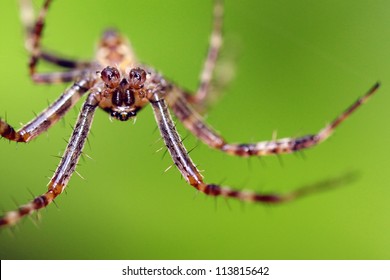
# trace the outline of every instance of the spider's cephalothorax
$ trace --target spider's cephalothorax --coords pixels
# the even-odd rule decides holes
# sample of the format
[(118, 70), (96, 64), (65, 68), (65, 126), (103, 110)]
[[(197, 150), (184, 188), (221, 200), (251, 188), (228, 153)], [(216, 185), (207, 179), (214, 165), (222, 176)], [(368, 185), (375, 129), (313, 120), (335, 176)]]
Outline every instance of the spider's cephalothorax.
[(126, 77), (121, 75), (117, 68), (108, 66), (101, 71), (101, 78), (104, 83), (103, 89), (99, 96), (100, 100), (101, 99), (98, 106), (120, 121), (126, 121), (130, 118), (136, 116), (136, 113), (145, 106), (149, 102), (147, 98), (147, 90), (145, 87), (145, 83), (147, 76), (146, 71), (140, 68), (135, 68), (131, 69)]
[[(239, 144), (229, 143), (206, 123), (192, 106), (202, 107), (209, 92), (210, 83), (221, 44), (222, 15), (223, 11), (222, 0), (215, 0), (213, 31), (211, 35), (209, 51), (204, 65), (198, 90), (192, 95), (166, 80), (157, 71), (138, 63), (130, 45), (117, 31), (110, 29), (105, 32), (99, 44), (95, 59), (91, 61), (77, 61), (59, 57), (41, 48), (40, 44), (47, 11), (52, 1), (46, 0), (36, 22), (32, 21), (34, 12), (30, 0), (20, 0), (22, 20), (26, 30), (26, 47), (30, 54), (29, 70), (33, 82), (47, 84), (63, 82), (74, 82), (67, 90), (42, 113), (17, 131), (4, 120), (0, 119), (0, 135), (8, 140), (20, 142), (28, 142), (47, 130), (69, 111), (83, 96), (87, 94), (67, 147), (55, 172), (48, 185), (48, 190), (28, 203), (0, 217), (0, 226), (12, 225), (18, 222), (22, 217), (47, 206), (65, 189), (69, 180), (75, 169), (91, 126), (95, 110), (99, 107), (121, 122), (134, 117), (147, 104), (151, 104), (162, 137), (175, 165), (189, 184), (206, 195), (229, 197), (245, 201), (276, 203), (289, 201), (329, 186), (329, 182), (298, 189), (285, 194), (265, 194), (248, 191), (235, 190), (229, 187), (206, 183), (185, 148), (173, 122), (169, 109), (174, 113), (179, 121), (191, 132), (208, 146), (229, 154), (243, 157), (290, 153), (317, 145), (329, 137), (334, 130), (338, 126), (375, 93), (380, 84), (375, 84), (368, 92), (349, 107), (332, 122), (317, 133), (294, 138), (286, 138), (260, 142)], [(40, 59), (68, 70), (55, 73), (37, 73), (36, 67)]]

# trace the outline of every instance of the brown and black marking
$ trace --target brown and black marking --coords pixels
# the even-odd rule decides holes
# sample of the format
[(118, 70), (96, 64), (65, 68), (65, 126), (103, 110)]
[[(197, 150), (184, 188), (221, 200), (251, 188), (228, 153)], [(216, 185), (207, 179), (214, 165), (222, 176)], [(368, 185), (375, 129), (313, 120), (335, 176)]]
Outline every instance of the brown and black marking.
[(366, 102), (376, 91), (381, 86), (377, 82), (366, 94), (354, 103), (332, 122), (321, 130), (316, 134), (307, 135), (295, 138), (286, 138), (254, 143), (249, 143), (231, 144), (226, 142), (223, 137), (210, 127), (203, 119), (186, 101), (179, 89), (173, 90), (168, 100), (169, 104), (175, 114), (185, 127), (208, 146), (218, 149), (228, 154), (244, 157), (255, 156), (263, 156), (275, 154), (285, 154), (294, 152), (312, 147), (325, 140), (331, 135), (335, 128), (341, 124), (346, 119), (360, 106)]
[(127, 77), (123, 77), (117, 68), (108, 66), (101, 71), (101, 78), (105, 85), (105, 87), (101, 94), (101, 99), (99, 106), (113, 117), (121, 121), (126, 121), (130, 118), (135, 117), (138, 111), (144, 107), (148, 103), (148, 99), (146, 97), (146, 90), (144, 87), (147, 75), (146, 71), (139, 67), (131, 69)]
[(9, 140), (19, 142), (28, 142), (46, 131), (66, 114), (89, 89), (90, 85), (86, 78), (75, 83), (69, 88), (54, 102), (44, 111), (31, 121), (18, 130), (16, 132), (13, 127), (0, 118), (0, 135)]
[(217, 61), (220, 49), (222, 45), (222, 34), (223, 12), (223, 0), (215, 2), (213, 14), (213, 27), (209, 43), (209, 47), (208, 51), (201, 74), (198, 88), (195, 94), (184, 93), (185, 97), (189, 103), (197, 107), (204, 109), (205, 105), (207, 102), (207, 98), (210, 91), (210, 87), (214, 71)]
[[(191, 95), (167, 80), (155, 70), (138, 63), (129, 43), (114, 28), (105, 31), (98, 45), (95, 61), (78, 61), (60, 57), (42, 49), (40, 44), (45, 23), (45, 18), (52, 0), (46, 0), (35, 22), (32, 18), (34, 14), (30, 0), (20, 0), (22, 20), (26, 31), (26, 47), (31, 56), (29, 66), (31, 77), (35, 83), (49, 83), (74, 82), (63, 94), (38, 116), (17, 131), (5, 121), (0, 119), (0, 135), (9, 140), (19, 142), (28, 142), (46, 131), (67, 113), (83, 96), (87, 94), (66, 149), (55, 172), (48, 185), (48, 190), (28, 203), (13, 211), (6, 212), (0, 219), (0, 227), (16, 224), (21, 218), (47, 206), (64, 191), (76, 167), (93, 121), (93, 116), (98, 106), (117, 120), (124, 121), (134, 118), (142, 108), (151, 102), (158, 127), (175, 165), (189, 184), (207, 195), (235, 198), (240, 200), (267, 203), (282, 203), (339, 184), (344, 178), (295, 190), (285, 194), (264, 194), (251, 191), (235, 190), (229, 187), (206, 183), (188, 154), (176, 129), (169, 112), (170, 108), (188, 130), (210, 147), (220, 150), (228, 154), (245, 157), (289, 153), (314, 146), (328, 138), (335, 129), (374, 94), (380, 85), (374, 85), (369, 92), (353, 104), (330, 124), (316, 134), (295, 138), (288, 138), (245, 144), (229, 144), (193, 109), (192, 105), (203, 105), (209, 92), (210, 84), (222, 40), (221, 36), (223, 7), (222, 0), (215, 0), (213, 32), (211, 37), (209, 50), (202, 73), (199, 87), (195, 95)], [(39, 59), (66, 69), (64, 72), (50, 73), (36, 73)]]

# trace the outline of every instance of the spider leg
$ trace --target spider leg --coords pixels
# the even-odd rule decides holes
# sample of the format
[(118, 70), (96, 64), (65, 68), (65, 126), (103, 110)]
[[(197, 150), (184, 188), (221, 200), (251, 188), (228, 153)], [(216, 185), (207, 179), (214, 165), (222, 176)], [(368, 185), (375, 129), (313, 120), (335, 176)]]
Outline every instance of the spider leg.
[(34, 24), (33, 8), (32, 5), (31, 0), (20, 0), (21, 12), (21, 19), (25, 29), (26, 43), (26, 47), (31, 55), (29, 64), (30, 74), (32, 77), (36, 72), (36, 67), (41, 56), (41, 49), (40, 44), (46, 16), (49, 7), (52, 1), (50, 0), (45, 0), (44, 3)]
[[(90, 62), (74, 60), (60, 57), (52, 53), (42, 50), (41, 51), (40, 42), (46, 13), (51, 1), (46, 1), (44, 6), (36, 22), (35, 21), (34, 11), (31, 0), (20, 0), (20, 15), (23, 26), (25, 30), (25, 47), (31, 55), (30, 62), (30, 75), (35, 82), (39, 83), (43, 83), (49, 74), (42, 74), (36, 73), (36, 66), (40, 58), (48, 62), (65, 68), (76, 69), (84, 69), (90, 66)], [(70, 71), (63, 75), (68, 77), (74, 72)], [(60, 82), (66, 82), (72, 79), (63, 78)], [(73, 77), (77, 75), (76, 73)]]
[(46, 51), (42, 51), (40, 55), (40, 59), (41, 58), (47, 62), (66, 68), (75, 69), (83, 69), (87, 68), (91, 66), (91, 63), (87, 61), (71, 60), (73, 59), (64, 58), (53, 54)]
[[(33, 33), (34, 29), (35, 21), (34, 11), (32, 5), (31, 0), (20, 0), (20, 17), (24, 28), (25, 40), (25, 47), (30, 54), (33, 48)], [(74, 69), (75, 68), (84, 68), (90, 66), (90, 63), (86, 61), (80, 61), (61, 57), (45, 50), (40, 50), (39, 54), (39, 58), (44, 60), (47, 62), (61, 67)]]
[(220, 48), (222, 44), (222, 34), (223, 12), (223, 0), (215, 0), (213, 18), (213, 30), (210, 39), (209, 44), (209, 48), (207, 56), (201, 73), (199, 86), (195, 95), (193, 95), (186, 93), (185, 94), (187, 101), (193, 104), (197, 104), (203, 107), (207, 97), (209, 90), (211, 81), (218, 56)]
[(72, 70), (61, 72), (40, 73), (36, 73), (33, 75), (31, 77), (34, 82), (38, 84), (52, 84), (65, 83), (73, 81), (77, 79), (85, 74), (87, 70), (79, 69), (72, 69)]
[(284, 194), (264, 194), (251, 191), (246, 191), (236, 190), (226, 186), (205, 183), (202, 176), (189, 156), (187, 151), (182, 142), (173, 122), (164, 99), (160, 98), (155, 94), (150, 100), (154, 111), (155, 117), (159, 127), (162, 136), (170, 154), (175, 164), (183, 176), (189, 184), (207, 195), (214, 196), (230, 197), (245, 201), (249, 201), (263, 203), (280, 203), (290, 201), (309, 194), (327, 189), (345, 183), (345, 181), (349, 181), (351, 176), (344, 176), (306, 186)]
[(349, 107), (333, 121), (328, 125), (322, 129), (316, 134), (312, 134), (296, 138), (290, 138), (276, 139), (254, 143), (242, 144), (231, 144), (226, 142), (220, 135), (204, 122), (200, 115), (191, 108), (184, 96), (179, 89), (173, 89), (167, 100), (174, 113), (183, 124), (189, 130), (197, 137), (209, 146), (220, 150), (228, 154), (245, 157), (254, 156), (261, 156), (275, 154), (291, 153), (314, 146), (326, 140), (339, 125), (344, 121), (358, 108), (363, 104), (376, 92), (380, 85), (379, 83), (376, 83), (364, 96), (360, 98)]
[(54, 102), (44, 111), (31, 121), (18, 130), (17, 131), (5, 121), (0, 119), (0, 135), (3, 137), (12, 141), (21, 142), (28, 142), (38, 136), (49, 128), (59, 120), (69, 109), (73, 107), (76, 102), (88, 91), (91, 86), (91, 80), (83, 79), (74, 84), (69, 88)]
[(48, 185), (48, 191), (45, 193), (37, 197), (28, 203), (19, 207), (17, 210), (8, 212), (0, 218), (0, 227), (12, 225), (16, 224), (23, 216), (29, 215), (38, 210), (45, 207), (52, 202), (59, 195), (64, 191), (71, 176), (75, 169), (91, 126), (95, 109), (97, 108), (98, 102), (93, 93), (91, 93), (83, 105), (74, 130), (68, 144), (65, 152), (55, 172)]

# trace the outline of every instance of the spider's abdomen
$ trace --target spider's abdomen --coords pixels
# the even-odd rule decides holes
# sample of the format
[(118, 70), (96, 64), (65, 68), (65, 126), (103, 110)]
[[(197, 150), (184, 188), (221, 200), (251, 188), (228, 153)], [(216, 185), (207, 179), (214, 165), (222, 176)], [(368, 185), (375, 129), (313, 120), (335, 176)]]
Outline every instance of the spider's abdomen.
[(137, 61), (134, 53), (129, 42), (126, 39), (126, 38), (120, 35), (119, 32), (114, 29), (109, 29), (104, 32), (100, 42), (99, 41), (98, 50), (96, 56), (97, 60), (100, 65), (115, 65), (119, 67), (122, 71), (126, 69), (129, 65), (133, 65), (137, 63)]

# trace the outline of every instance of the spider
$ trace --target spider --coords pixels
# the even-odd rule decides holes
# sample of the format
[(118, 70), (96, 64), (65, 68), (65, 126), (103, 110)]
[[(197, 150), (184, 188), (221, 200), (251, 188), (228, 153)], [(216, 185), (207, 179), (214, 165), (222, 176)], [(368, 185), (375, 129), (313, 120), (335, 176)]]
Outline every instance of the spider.
[[(199, 171), (189, 156), (175, 127), (170, 110), (188, 130), (208, 146), (228, 154), (243, 157), (260, 156), (291, 153), (312, 147), (326, 140), (338, 126), (373, 95), (379, 87), (378, 82), (362, 97), (355, 102), (329, 124), (316, 133), (295, 138), (286, 138), (254, 143), (234, 144), (228, 142), (203, 120), (200, 114), (193, 108), (204, 103), (209, 91), (212, 76), (222, 41), (222, 28), (223, 6), (222, 0), (215, 0), (213, 18), (213, 26), (208, 52), (201, 76), (199, 88), (194, 95), (171, 82), (154, 69), (138, 62), (127, 40), (114, 29), (105, 30), (98, 44), (95, 59), (91, 61), (76, 61), (60, 57), (41, 48), (41, 41), (46, 15), (53, 0), (46, 0), (35, 21), (31, 0), (21, 0), (21, 9), (22, 21), (26, 30), (26, 47), (30, 54), (29, 73), (34, 82), (44, 84), (73, 82), (73, 84), (63, 92), (61, 96), (46, 109), (31, 121), (17, 131), (4, 120), (0, 119), (0, 135), (10, 141), (29, 142), (47, 130), (56, 123), (86, 94), (86, 97), (78, 116), (73, 132), (58, 166), (48, 185), (48, 191), (13, 211), (6, 212), (0, 219), (0, 227), (16, 224), (22, 218), (49, 205), (63, 192), (76, 167), (92, 123), (95, 111), (99, 107), (116, 120), (127, 121), (136, 117), (141, 109), (151, 104), (160, 133), (174, 163), (187, 182), (199, 191), (211, 196), (219, 196), (262, 203), (281, 203), (295, 199), (318, 189), (318, 185), (299, 189), (283, 194), (265, 194), (248, 191), (237, 190), (224, 186), (206, 183)], [(40, 60), (65, 68), (64, 72), (48, 73), (37, 73), (37, 65)]]

